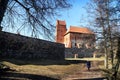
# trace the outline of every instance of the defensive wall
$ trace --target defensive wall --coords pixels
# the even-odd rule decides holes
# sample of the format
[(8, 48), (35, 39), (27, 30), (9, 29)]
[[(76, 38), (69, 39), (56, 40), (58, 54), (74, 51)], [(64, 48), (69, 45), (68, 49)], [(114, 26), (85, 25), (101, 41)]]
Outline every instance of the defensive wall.
[(74, 56), (76, 53), (78, 58), (89, 57), (93, 57), (95, 50), (96, 49), (92, 49), (82, 48), (66, 48), (65, 51), (65, 57), (67, 58), (71, 58), (69, 57), (74, 58)]
[(52, 42), (39, 39), (28, 37), (17, 34), (10, 33), (6, 32), (0, 31), (0, 57), (10, 58), (25, 59), (43, 59), (62, 60), (64, 59), (65, 49), (64, 45), (59, 43)]

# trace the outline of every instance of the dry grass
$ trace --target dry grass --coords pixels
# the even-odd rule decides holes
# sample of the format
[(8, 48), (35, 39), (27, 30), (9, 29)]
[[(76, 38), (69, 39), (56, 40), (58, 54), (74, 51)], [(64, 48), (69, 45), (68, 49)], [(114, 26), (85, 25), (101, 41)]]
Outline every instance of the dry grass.
[(19, 73), (29, 74), (33, 74), (45, 76), (54, 78), (61, 79), (66, 76), (70, 74), (72, 74), (77, 71), (83, 69), (84, 65), (84, 63), (75, 64), (66, 62), (67, 61), (47, 61), (49, 60), (41, 61), (30, 61), (14, 60), (2, 60), (1, 62), (6, 65), (10, 67), (12, 69)]
[(104, 61), (106, 59), (103, 57), (99, 58), (66, 58), (66, 60), (83, 60), (96, 61)]

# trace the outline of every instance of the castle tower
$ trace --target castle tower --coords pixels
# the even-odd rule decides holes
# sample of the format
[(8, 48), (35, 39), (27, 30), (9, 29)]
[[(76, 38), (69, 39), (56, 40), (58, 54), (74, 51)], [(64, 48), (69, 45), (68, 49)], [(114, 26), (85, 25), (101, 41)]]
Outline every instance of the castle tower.
[(61, 43), (65, 44), (64, 43), (64, 36), (67, 30), (66, 27), (66, 22), (64, 21), (57, 20), (56, 25), (56, 42)]

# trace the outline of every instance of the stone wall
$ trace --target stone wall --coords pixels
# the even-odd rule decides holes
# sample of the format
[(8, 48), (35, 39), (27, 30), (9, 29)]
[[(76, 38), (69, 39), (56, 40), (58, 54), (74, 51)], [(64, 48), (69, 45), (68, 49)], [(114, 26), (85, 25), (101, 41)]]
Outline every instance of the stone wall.
[(74, 54), (78, 54), (78, 58), (91, 57), (93, 57), (93, 55), (95, 51), (95, 49), (91, 49), (83, 48), (66, 48), (65, 51), (65, 57), (68, 58), (74, 58)]
[(62, 60), (64, 59), (64, 54), (65, 48), (63, 44), (57, 43), (52, 42), (39, 39), (32, 38), (30, 37), (26, 37), (21, 35), (15, 34), (4, 32), (0, 32), (0, 55), (1, 57), (10, 58), (28, 59), (50, 59), (57, 60), (55, 59)]

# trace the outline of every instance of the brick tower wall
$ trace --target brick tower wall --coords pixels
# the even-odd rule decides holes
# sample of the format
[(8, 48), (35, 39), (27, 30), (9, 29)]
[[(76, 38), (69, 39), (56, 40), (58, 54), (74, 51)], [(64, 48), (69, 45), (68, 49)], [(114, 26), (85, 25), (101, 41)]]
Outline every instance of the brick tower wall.
[(65, 44), (64, 43), (64, 34), (66, 33), (67, 29), (66, 30), (66, 25), (65, 21), (63, 21), (57, 20), (56, 27), (56, 42), (61, 43)]

